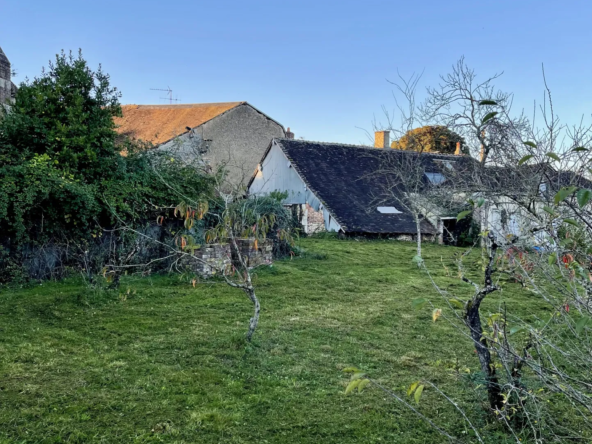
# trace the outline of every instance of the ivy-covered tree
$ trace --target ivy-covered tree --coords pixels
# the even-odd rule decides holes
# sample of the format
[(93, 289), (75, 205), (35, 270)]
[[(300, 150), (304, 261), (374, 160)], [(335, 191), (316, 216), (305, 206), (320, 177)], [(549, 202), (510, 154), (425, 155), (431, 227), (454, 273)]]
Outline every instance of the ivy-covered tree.
[(110, 86), (110, 78), (100, 68), (96, 71), (91, 70), (79, 51), (78, 57), (62, 52), (39, 77), (21, 84), (10, 113), (5, 117), (0, 127), (0, 153), (3, 163), (13, 163), (31, 160), (37, 155), (47, 155), (64, 171), (87, 183), (97, 182), (113, 176), (122, 160), (117, 145), (113, 116), (122, 115), (119, 102), (120, 94), (116, 88)]
[(15, 98), (15, 103), (0, 122), (0, 225), (3, 245), (12, 247), (45, 237), (68, 233), (75, 237), (88, 236), (102, 209), (99, 193), (104, 190), (107, 183), (125, 169), (117, 144), (112, 116), (120, 114), (119, 93), (109, 85), (109, 77), (100, 70), (93, 72), (79, 53), (78, 57), (62, 52), (39, 77), (22, 83)]

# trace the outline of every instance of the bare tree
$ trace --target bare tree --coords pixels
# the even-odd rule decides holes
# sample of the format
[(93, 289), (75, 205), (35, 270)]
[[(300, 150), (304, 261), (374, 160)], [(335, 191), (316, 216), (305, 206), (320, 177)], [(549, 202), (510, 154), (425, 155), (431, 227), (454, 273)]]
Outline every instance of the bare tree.
[[(441, 318), (449, 322), (474, 345), (487, 392), (489, 410), (515, 442), (583, 442), (592, 439), (592, 216), (592, 182), (588, 181), (592, 147), (591, 127), (581, 122), (573, 126), (563, 125), (555, 114), (550, 91), (545, 82), (546, 94), (542, 104), (535, 108), (543, 125), (530, 122), (521, 114), (515, 118), (510, 115), (512, 96), (497, 91), (493, 84), (497, 75), (477, 84), (475, 75), (461, 60), (438, 88), (428, 89), (429, 96), (422, 109), (422, 116), (446, 125), (472, 142), (472, 154), (483, 153), (479, 163), (466, 163), (471, 167), (457, 173), (448, 187), (438, 187), (437, 194), (443, 202), (465, 201), (469, 208), (458, 215), (459, 219), (472, 215), (482, 226), (481, 241), (457, 258), (458, 278), (475, 289), (468, 301), (442, 288), (424, 261), (420, 263), (440, 298), (413, 301), (415, 306), (431, 305), (434, 319)], [(518, 285), (539, 305), (546, 306), (548, 317), (535, 312), (525, 319), (513, 311), (511, 298), (500, 304), (498, 313), (483, 313), (482, 302), (493, 292), (502, 294), (506, 285)], [(485, 438), (475, 426), (470, 413), (428, 381), (418, 381), (408, 389), (418, 400), (424, 387), (431, 387), (455, 407), (472, 428), (478, 441), (483, 443)], [(482, 279), (469, 276), (478, 261), (482, 261)], [(441, 424), (432, 424), (451, 440), (450, 432), (441, 429)], [(374, 380), (357, 375), (352, 381), (367, 379), (371, 385)]]
[[(122, 271), (134, 269), (144, 271), (158, 263), (166, 263), (170, 271), (177, 270), (198, 269), (206, 271), (230, 287), (241, 290), (253, 305), (253, 314), (250, 319), (246, 337), (250, 342), (258, 325), (261, 307), (252, 278), (252, 265), (249, 248), (245, 250), (244, 245), (252, 242), (252, 252), (258, 251), (258, 243), (264, 242), (273, 228), (280, 241), (292, 242), (291, 232), (284, 228), (275, 227), (276, 215), (267, 211), (258, 205), (258, 198), (245, 199), (245, 190), (239, 185), (232, 186), (226, 181), (223, 170), (213, 174), (217, 182), (214, 199), (222, 207), (214, 210), (210, 207), (208, 200), (197, 189), (193, 192), (181, 191), (173, 184), (168, 182), (159, 172), (160, 163), (153, 163), (154, 172), (177, 197), (178, 204), (163, 208), (154, 208), (162, 214), (156, 218), (156, 224), (161, 227), (171, 222), (175, 228), (171, 231), (172, 239), (163, 239), (160, 234), (150, 230), (140, 230), (127, 224), (118, 217), (119, 226), (109, 231), (112, 237), (124, 237), (123, 234), (131, 234), (135, 241), (129, 242), (127, 249), (119, 248), (106, 267), (105, 273), (116, 286)], [(171, 162), (195, 162), (196, 174), (207, 168), (199, 156), (201, 141), (188, 145), (193, 151), (188, 151), (185, 145), (182, 152), (172, 151), (165, 156)], [(196, 254), (205, 242), (223, 244), (228, 246), (225, 257), (218, 261)], [(160, 247), (161, 255), (138, 261), (136, 256), (141, 243)], [(210, 221), (211, 227), (203, 227), (203, 222), (207, 217)]]
[(466, 65), (463, 57), (453, 67), (449, 74), (441, 76), (441, 83), (436, 87), (427, 87), (427, 99), (419, 106), (419, 113), (424, 121), (444, 126), (462, 136), (467, 142), (472, 156), (479, 159), (482, 163), (498, 161), (500, 157), (506, 157), (513, 154), (508, 150), (518, 147), (518, 156), (522, 151), (522, 147), (515, 143), (521, 132), (528, 128), (528, 121), (523, 113), (512, 118), (513, 95), (496, 89), (495, 82), (502, 74), (495, 74), (483, 80), (478, 80), (474, 71)]
[[(416, 226), (417, 260), (420, 260), (422, 253), (421, 245), (423, 228), (428, 224), (427, 215), (428, 207), (425, 200), (421, 198), (428, 186), (425, 179), (425, 163), (421, 155), (427, 151), (426, 140), (411, 133), (414, 126), (418, 124), (416, 97), (416, 89), (422, 75), (413, 74), (407, 80), (398, 73), (398, 82), (390, 82), (395, 86), (396, 90), (393, 95), (398, 112), (399, 122), (395, 123), (395, 116), (391, 114), (383, 106), (383, 111), (387, 121), (386, 130), (400, 138), (409, 133), (409, 144), (414, 146), (414, 151), (385, 153), (379, 169), (374, 173), (379, 177), (384, 186), (373, 195), (372, 208), (384, 201), (395, 201), (402, 210), (412, 215)], [(373, 124), (375, 131), (385, 127), (375, 121)]]
[[(592, 214), (589, 203), (592, 198), (592, 183), (581, 174), (586, 171), (592, 146), (589, 126), (581, 123), (573, 127), (562, 125), (554, 112), (550, 91), (545, 82), (546, 96), (539, 110), (544, 125), (527, 124), (523, 117), (499, 119), (501, 124), (495, 126), (497, 140), (504, 145), (489, 145), (490, 153), (498, 153), (488, 168), (473, 168), (469, 177), (458, 178), (448, 192), (465, 197), (474, 209), (474, 215), (482, 221), (482, 247), (485, 253), (484, 283), (479, 286), (467, 277), (464, 263), (471, 260), (467, 253), (458, 260), (460, 278), (475, 287), (475, 295), (464, 303), (440, 288), (432, 278), (433, 284), (455, 315), (447, 318), (461, 330), (463, 324), (467, 326), (485, 376), (491, 410), (500, 418), (514, 437), (527, 436), (537, 442), (562, 442), (592, 437), (592, 381), (589, 370), (592, 366), (592, 346), (589, 329), (592, 325)], [(549, 319), (528, 320), (517, 316), (504, 305), (500, 312), (486, 317), (487, 324), (481, 323), (480, 303), (490, 293), (502, 289), (502, 278), (508, 276), (537, 297), (537, 302), (547, 305), (552, 314)], [(494, 96), (496, 100), (480, 97), (477, 106), (497, 110), (493, 117), (484, 116), (480, 126), (473, 126), (473, 131), (507, 113), (506, 96)], [(548, 401), (550, 396), (565, 409), (570, 409), (577, 427), (577, 431), (563, 423)]]

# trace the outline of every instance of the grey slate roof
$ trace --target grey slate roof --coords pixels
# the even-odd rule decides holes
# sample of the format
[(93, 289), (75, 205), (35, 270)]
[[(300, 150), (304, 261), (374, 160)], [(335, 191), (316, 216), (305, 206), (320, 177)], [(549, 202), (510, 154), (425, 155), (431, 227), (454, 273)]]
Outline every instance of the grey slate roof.
[[(398, 200), (405, 196), (401, 185), (389, 189), (396, 197), (385, 193), (384, 178), (376, 172), (392, 161), (403, 160), (405, 156), (418, 154), (392, 149), (380, 149), (349, 145), (286, 139), (274, 139), (306, 184), (328, 209), (346, 233), (387, 234), (413, 234), (417, 232), (413, 216), (403, 208)], [(423, 153), (421, 157), (426, 171), (441, 172), (442, 168), (433, 160), (462, 160), (462, 156), (440, 155)], [(377, 211), (377, 206), (393, 206), (403, 212), (400, 214), (384, 214)], [(422, 232), (426, 234), (435, 234), (436, 230), (433, 225), (426, 221), (422, 221)]]

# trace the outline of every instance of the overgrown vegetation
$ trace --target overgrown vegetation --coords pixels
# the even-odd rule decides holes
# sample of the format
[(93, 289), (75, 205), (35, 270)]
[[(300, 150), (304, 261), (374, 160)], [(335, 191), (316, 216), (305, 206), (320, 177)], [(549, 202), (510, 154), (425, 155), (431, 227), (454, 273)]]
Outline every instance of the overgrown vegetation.
[(140, 228), (156, 218), (158, 214), (179, 200), (177, 193), (190, 193), (197, 198), (207, 198), (213, 194), (213, 178), (201, 173), (194, 165), (177, 161), (167, 153), (146, 150), (129, 142), (118, 144), (112, 117), (121, 114), (118, 91), (110, 85), (108, 76), (99, 69), (93, 72), (79, 53), (77, 57), (61, 53), (38, 78), (20, 85), (13, 108), (0, 123), (0, 282), (20, 277), (46, 278), (63, 276), (68, 266), (81, 267), (90, 251), (97, 260), (98, 250), (109, 250), (104, 244), (120, 244), (119, 240), (111, 238), (106, 241), (104, 229), (111, 229), (121, 221)]
[[(82, 272), (89, 283), (96, 282), (98, 275), (107, 272), (115, 285), (119, 281), (119, 274), (130, 266), (150, 263), (149, 272), (166, 268), (168, 247), (177, 248), (183, 236), (195, 239), (196, 243), (203, 243), (206, 233), (217, 229), (227, 208), (228, 194), (218, 192), (224, 172), (205, 173), (203, 159), (198, 155), (182, 158), (175, 152), (156, 150), (142, 142), (122, 141), (115, 131), (113, 117), (121, 114), (118, 90), (110, 85), (110, 77), (100, 69), (92, 71), (81, 55), (61, 53), (38, 78), (20, 85), (13, 108), (0, 122), (0, 283), (64, 277), (74, 272)], [(246, 227), (255, 224), (258, 218), (273, 217), (274, 223), (269, 226), (269, 236), (275, 240), (276, 254), (288, 254), (290, 250), (287, 233), (295, 228), (288, 214), (275, 196), (242, 204), (244, 191), (236, 190), (233, 207), (244, 205), (251, 218), (240, 222)], [(174, 210), (188, 205), (202, 206), (207, 209), (188, 226), (188, 218)]]

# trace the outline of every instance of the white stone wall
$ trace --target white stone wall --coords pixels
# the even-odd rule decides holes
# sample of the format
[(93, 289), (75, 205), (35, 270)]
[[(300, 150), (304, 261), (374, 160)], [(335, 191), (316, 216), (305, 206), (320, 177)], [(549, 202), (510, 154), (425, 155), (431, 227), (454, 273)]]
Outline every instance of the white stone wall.
[(259, 166), (256, 176), (250, 186), (249, 191), (249, 195), (265, 195), (275, 191), (288, 192), (288, 197), (282, 202), (286, 205), (309, 205), (314, 211), (322, 212), (326, 231), (340, 231), (341, 227), (334, 217), (323, 205), (317, 197), (307, 186), (278, 145), (274, 142), (268, 153)]

